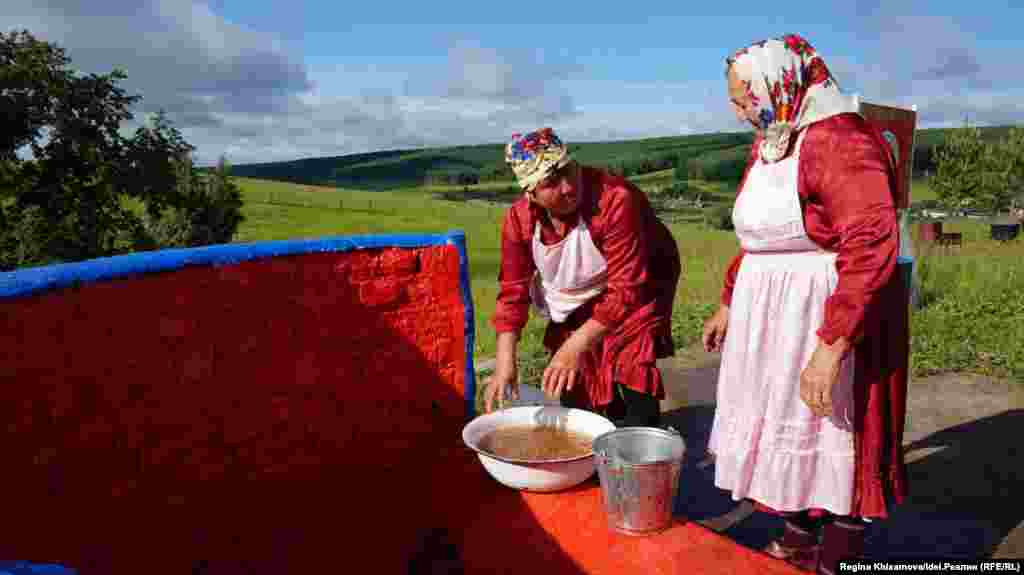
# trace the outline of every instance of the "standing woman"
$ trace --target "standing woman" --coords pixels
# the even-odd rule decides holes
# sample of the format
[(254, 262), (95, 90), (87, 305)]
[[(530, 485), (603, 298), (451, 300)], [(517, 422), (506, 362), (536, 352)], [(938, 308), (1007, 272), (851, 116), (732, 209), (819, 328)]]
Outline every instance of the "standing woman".
[(656, 360), (675, 353), (669, 325), (681, 265), (677, 246), (668, 228), (659, 220), (644, 193), (625, 179), (602, 170), (579, 165), (549, 127), (522, 137), (515, 135), (506, 148), (506, 159), (526, 193), (507, 210), (502, 227), (501, 263), (496, 311), (491, 321), (497, 332), (496, 372), (487, 385), (486, 408), (489, 412), (508, 394), (514, 396), (517, 392), (517, 343), (532, 306), (549, 321), (543, 341), (552, 358), (543, 375), (542, 387), (549, 396), (560, 398), (563, 405), (596, 411), (624, 425), (657, 426), (660, 422), (660, 400), (665, 394)]
[(742, 249), (727, 270), (720, 310), (704, 325), (703, 342), (708, 351), (722, 350), (716, 413), (708, 449), (714, 454), (716, 486), (731, 491), (734, 500), (752, 499), (759, 509), (785, 516), (784, 534), (765, 551), (810, 571), (835, 573), (839, 559), (859, 557), (863, 550), (865, 520), (886, 518), (890, 505), (906, 497), (906, 476), (902, 452), (909, 339), (906, 293), (897, 266), (898, 230), (894, 199), (894, 167), (883, 139), (858, 113), (854, 99), (841, 94), (823, 60), (802, 37), (789, 35), (751, 45), (727, 60), (728, 92), (738, 117), (756, 127), (757, 134), (734, 208), (733, 222)]

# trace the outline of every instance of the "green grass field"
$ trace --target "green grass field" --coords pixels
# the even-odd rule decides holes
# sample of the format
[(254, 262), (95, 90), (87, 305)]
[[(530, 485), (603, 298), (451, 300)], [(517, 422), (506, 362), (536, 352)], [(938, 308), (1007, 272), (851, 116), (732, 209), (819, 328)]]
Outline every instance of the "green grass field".
[(922, 242), (915, 229), (914, 252), (923, 308), (914, 312), (912, 326), (912, 365), (916, 375), (949, 371), (971, 371), (988, 375), (1013, 377), (1024, 383), (1024, 247), (1024, 235), (1006, 243), (991, 240), (989, 226), (978, 221), (958, 220), (943, 223), (943, 233), (962, 233), (963, 247), (942, 247)]
[(911, 203), (927, 200), (936, 200), (937, 196), (928, 184), (922, 180), (913, 180), (911, 184), (910, 199)]
[[(966, 221), (946, 223), (943, 231), (960, 231), (965, 237), (961, 248), (936, 248), (915, 239), (916, 266), (923, 301), (928, 305), (913, 314), (912, 365), (916, 376), (953, 369), (1024, 379), (1024, 300), (1024, 237), (1004, 244), (988, 239), (988, 227), (979, 222)], [(460, 187), (407, 188), (390, 191), (352, 191), (237, 178), (245, 199), (244, 214), (246, 218), (235, 239), (239, 242), (346, 235), (394, 233), (440, 233), (455, 229), (466, 232), (476, 324), (477, 358), (493, 355), (495, 336), (488, 322), (494, 312), (500, 254), (499, 237), (503, 208), (483, 203), (431, 199), (434, 193)], [(702, 323), (717, 305), (723, 274), (738, 245), (733, 232), (714, 230), (700, 223), (698, 219), (690, 221), (666, 218), (678, 242), (683, 262), (683, 275), (678, 292), (672, 331), (681, 347), (697, 342)], [(524, 380), (536, 379), (544, 362), (540, 341), (543, 325), (538, 319), (532, 319), (523, 338)], [(631, 179), (651, 193), (671, 182), (671, 173), (656, 173)], [(734, 191), (721, 184), (694, 181), (691, 185), (705, 189), (726, 204)], [(931, 194), (924, 182), (914, 182), (913, 199), (926, 199)]]

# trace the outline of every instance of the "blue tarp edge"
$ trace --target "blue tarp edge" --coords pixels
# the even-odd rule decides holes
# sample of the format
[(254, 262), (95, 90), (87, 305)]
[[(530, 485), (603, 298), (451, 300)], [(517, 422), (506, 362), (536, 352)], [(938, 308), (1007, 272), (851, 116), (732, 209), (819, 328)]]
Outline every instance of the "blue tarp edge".
[(78, 575), (77, 571), (59, 564), (41, 563), (36, 563), (25, 561), (0, 561), (0, 575)]
[(0, 299), (31, 295), (39, 292), (68, 287), (75, 284), (99, 281), (139, 274), (173, 271), (191, 265), (228, 265), (263, 258), (330, 252), (342, 252), (360, 249), (399, 247), (414, 248), (449, 244), (457, 237), (465, 238), (462, 231), (453, 231), (443, 234), (416, 234), (339, 236), (302, 240), (289, 240), (231, 244), (141, 252), (77, 262), (30, 268), (0, 273)]
[(476, 391), (476, 376), (474, 364), (475, 336), (475, 318), (471, 287), (467, 246), (464, 234), (455, 235), (451, 236), (459, 254), (460, 287), (464, 308), (464, 325), (466, 358), (465, 373), (465, 390), (466, 412), (467, 419), (472, 419), (476, 413), (475, 405)]

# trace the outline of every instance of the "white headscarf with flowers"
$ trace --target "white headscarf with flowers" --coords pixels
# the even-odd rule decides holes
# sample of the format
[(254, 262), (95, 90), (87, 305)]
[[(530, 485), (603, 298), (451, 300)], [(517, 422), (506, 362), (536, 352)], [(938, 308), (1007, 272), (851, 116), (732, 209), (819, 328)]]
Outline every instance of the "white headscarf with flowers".
[(784, 157), (789, 147), (791, 134), (813, 123), (835, 115), (859, 111), (856, 98), (841, 93), (835, 80), (822, 59), (808, 42), (798, 35), (791, 34), (778, 38), (759, 42), (739, 51), (727, 60), (727, 68), (732, 67), (740, 80), (745, 83), (753, 104), (758, 111), (758, 123), (763, 135), (759, 156), (766, 162), (776, 162)]

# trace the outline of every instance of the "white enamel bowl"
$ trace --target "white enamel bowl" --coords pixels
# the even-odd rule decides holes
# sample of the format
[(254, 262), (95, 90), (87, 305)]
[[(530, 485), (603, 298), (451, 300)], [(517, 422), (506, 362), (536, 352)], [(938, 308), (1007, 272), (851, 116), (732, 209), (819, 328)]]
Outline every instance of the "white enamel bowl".
[(593, 453), (573, 458), (536, 462), (498, 457), (480, 450), (480, 441), (490, 432), (505, 425), (533, 425), (556, 426), (567, 430), (585, 434), (593, 438), (617, 428), (611, 421), (595, 413), (583, 410), (548, 405), (514, 407), (478, 416), (465, 426), (462, 433), (464, 443), (476, 452), (483, 466), (494, 479), (511, 488), (529, 491), (547, 492), (563, 490), (578, 485), (592, 476), (596, 469)]

